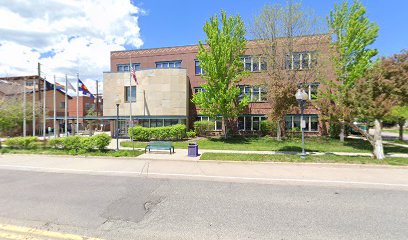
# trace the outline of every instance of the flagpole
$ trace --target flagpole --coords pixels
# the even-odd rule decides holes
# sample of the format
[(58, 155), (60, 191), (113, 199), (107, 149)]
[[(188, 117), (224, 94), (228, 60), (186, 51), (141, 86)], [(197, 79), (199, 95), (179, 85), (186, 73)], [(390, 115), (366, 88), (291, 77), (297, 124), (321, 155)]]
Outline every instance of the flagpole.
[(64, 103), (65, 111), (64, 123), (65, 125), (65, 135), (68, 136), (68, 130), (67, 132), (68, 128), (67, 121), (68, 121), (67, 117), (68, 105), (68, 99), (67, 95), (68, 87), (68, 81), (67, 74), (65, 74), (65, 105)]
[[(131, 57), (130, 55), (129, 62), (129, 74), (129, 83), (130, 101), (130, 120), (129, 124), (130, 128), (133, 128), (132, 111), (132, 69), (133, 71)], [(134, 135), (130, 134), (130, 139), (132, 143), (132, 148), (134, 152), (134, 145), (133, 136)], [(136, 94), (135, 92), (135, 96), (136, 98)], [(136, 89), (135, 90), (136, 92)]]
[(46, 95), (47, 87), (46, 80), (44, 77), (43, 82), (44, 80), (43, 93), (44, 91), (43, 98), (43, 140), (47, 139), (46, 138)]
[(77, 91), (76, 108), (76, 134), (78, 134), (79, 130), (79, 73), (77, 73)]
[(36, 86), (36, 81), (34, 77), (33, 82), (33, 95), (32, 100), (33, 104), (32, 109), (33, 113), (31, 114), (33, 115), (32, 118), (33, 118), (32, 121), (32, 135), (34, 136), (36, 135), (35, 130), (35, 124), (36, 126), (35, 119), (35, 98), (36, 100), (35, 96), (36, 92), (35, 90)]
[(53, 95), (53, 112), (54, 116), (53, 121), (53, 125), (54, 131), (53, 129), (54, 134), (54, 138), (56, 138), (56, 77), (54, 74), (54, 78)]
[(99, 124), (100, 126), (99, 121), (99, 92), (98, 87), (99, 83), (96, 79), (96, 107), (97, 123), (97, 129), (99, 129)]
[(23, 91), (23, 136), (26, 137), (26, 80), (24, 80)]

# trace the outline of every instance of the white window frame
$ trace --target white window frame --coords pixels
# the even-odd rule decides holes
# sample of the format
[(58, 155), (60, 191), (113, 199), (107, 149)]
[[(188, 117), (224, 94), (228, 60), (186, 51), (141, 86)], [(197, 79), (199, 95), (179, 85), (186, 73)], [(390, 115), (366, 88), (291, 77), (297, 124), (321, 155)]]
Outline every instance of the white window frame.
[(195, 75), (203, 75), (203, 68), (202, 70), (201, 66), (197, 66), (200, 67), (200, 73), (197, 73), (196, 70), (197, 64), (196, 66), (197, 62), (199, 65), (200, 61), (199, 60), (195, 60), (195, 66), (194, 71), (195, 69)]
[[(292, 52), (290, 58), (291, 56), (291, 61), (290, 68), (288, 69), (293, 70), (302, 70), (306, 69), (307, 70), (312, 68), (312, 60), (313, 54), (316, 52), (312, 51), (307, 51), (303, 52)], [(297, 55), (295, 54), (299, 54), (299, 67), (298, 69), (294, 67), (294, 61), (295, 63), (294, 55)], [(308, 56), (308, 66), (307, 68), (303, 68), (303, 56), (306, 55)]]
[[(319, 132), (319, 127), (320, 129), (319, 123), (317, 126), (317, 130), (311, 130), (311, 120), (313, 116), (317, 116), (317, 121), (319, 119), (317, 114), (307, 114), (309, 115), (304, 115), (304, 118), (305, 122), (307, 117), (308, 121), (308, 125), (306, 129), (305, 127), (305, 132)], [(301, 114), (292, 114), (288, 116), (291, 117), (291, 129), (295, 128), (294, 127), (294, 118), (298, 116), (301, 122)], [(285, 121), (286, 123), (286, 118)]]
[[(181, 64), (182, 60), (174, 60), (172, 61), (163, 61), (155, 62), (157, 70), (158, 69), (176, 69), (181, 68)], [(173, 64), (174, 67), (170, 67), (170, 64)], [(180, 65), (177, 67), (175, 66)], [(161, 67), (158, 67), (159, 66)]]

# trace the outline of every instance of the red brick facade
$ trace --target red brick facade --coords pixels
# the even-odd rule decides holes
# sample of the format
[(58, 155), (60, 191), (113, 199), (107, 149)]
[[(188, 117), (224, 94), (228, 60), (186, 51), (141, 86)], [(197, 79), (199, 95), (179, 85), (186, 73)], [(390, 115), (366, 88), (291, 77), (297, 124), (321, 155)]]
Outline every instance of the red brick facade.
[[(140, 64), (140, 69), (149, 69), (156, 68), (156, 62), (181, 60), (181, 68), (187, 69), (187, 74), (190, 84), (190, 96), (194, 95), (194, 88), (199, 87), (206, 81), (199, 75), (196, 75), (195, 70), (195, 62), (198, 49), (198, 45), (192, 45), (188, 46), (169, 47), (148, 49), (125, 51), (116, 51), (111, 53), (111, 72), (117, 72), (117, 64), (129, 64), (130, 58), (133, 64)], [(319, 49), (308, 49), (309, 42), (314, 41), (313, 36), (307, 37), (302, 37), (300, 47), (301, 45), (302, 50), (314, 51), (318, 51), (322, 53), (320, 55), (327, 59), (330, 44), (330, 36), (327, 35), (318, 36), (323, 40), (319, 45)], [(262, 115), (269, 116), (271, 108), (267, 101), (263, 102), (259, 101), (257, 102), (250, 102), (249, 105), (243, 114), (246, 115)], [(265, 74), (261, 72), (252, 72), (250, 76), (242, 80), (240, 84), (247, 85), (253, 85), (261, 84), (265, 79)], [(260, 52), (255, 41), (248, 41), (246, 52), (246, 55), (260, 55)], [(190, 102), (189, 118), (194, 119), (199, 113), (193, 103)], [(314, 107), (310, 107), (305, 110), (305, 114), (320, 114)], [(326, 76), (333, 77), (332, 69), (329, 68), (322, 70)], [(294, 111), (287, 114), (298, 114), (297, 110)]]

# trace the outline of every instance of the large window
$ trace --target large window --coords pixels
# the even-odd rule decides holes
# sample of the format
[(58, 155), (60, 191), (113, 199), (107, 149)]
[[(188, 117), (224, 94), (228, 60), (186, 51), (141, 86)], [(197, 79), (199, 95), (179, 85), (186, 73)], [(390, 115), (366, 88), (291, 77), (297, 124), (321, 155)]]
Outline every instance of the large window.
[(287, 54), (286, 56), (285, 63), (285, 67), (286, 69), (295, 70), (301, 70), (310, 69), (314, 67), (317, 63), (316, 52), (294, 52), (291, 54)]
[(260, 129), (260, 122), (267, 119), (266, 118), (265, 116), (242, 116), (238, 118), (238, 130), (243, 131), (259, 131)]
[(204, 74), (204, 72), (200, 66), (200, 62), (197, 60), (195, 60), (195, 73), (196, 75), (200, 75)]
[(156, 62), (156, 68), (181, 68), (181, 60), (176, 60), (174, 61), (170, 61)]
[(155, 127), (170, 126), (178, 124), (185, 124), (185, 120), (183, 119), (140, 119), (138, 124), (144, 127)]
[(256, 86), (240, 85), (239, 87), (241, 91), (241, 93), (239, 97), (241, 100), (244, 96), (244, 95), (248, 96), (250, 101), (253, 102), (262, 102), (267, 101), (267, 97), (266, 94), (267, 92), (265, 87), (263, 86)]
[[(285, 116), (285, 120), (286, 130), (289, 131), (301, 131), (301, 125), (300, 121), (301, 115), (296, 114), (298, 115), (287, 115)], [(305, 124), (305, 132), (316, 132), (319, 130), (318, 115), (313, 114), (311, 115), (306, 115), (308, 114), (304, 115)]]
[(217, 117), (214, 119), (207, 116), (197, 116), (196, 119), (196, 121), (210, 121), (214, 122), (214, 129), (215, 131), (219, 131), (222, 130), (222, 119), (221, 117)]
[(313, 82), (315, 83), (311, 83), (299, 84), (298, 88), (303, 88), (306, 92), (308, 94), (309, 100), (313, 100), (317, 99), (318, 91), (318, 89), (320, 85), (320, 83)]
[(263, 57), (256, 56), (245, 56), (240, 58), (242, 59), (244, 66), (245, 70), (252, 72), (256, 72), (263, 71), (267, 69), (267, 64)]
[(136, 102), (136, 86), (130, 86), (132, 87), (126, 86), (125, 89), (125, 102)]
[[(129, 64), (117, 64), (117, 71), (120, 72), (127, 72), (131, 71), (129, 69)], [(133, 63), (132, 65), (133, 69), (138, 70), (140, 70), (140, 64), (138, 63)]]

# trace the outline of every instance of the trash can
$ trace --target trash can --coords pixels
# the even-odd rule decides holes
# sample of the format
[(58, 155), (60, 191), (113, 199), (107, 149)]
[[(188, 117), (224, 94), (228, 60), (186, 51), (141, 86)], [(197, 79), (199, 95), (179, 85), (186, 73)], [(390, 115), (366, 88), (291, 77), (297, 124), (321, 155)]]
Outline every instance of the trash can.
[(197, 157), (198, 155), (198, 146), (196, 142), (192, 142), (194, 143), (189, 143), (188, 148), (188, 156), (191, 157)]

